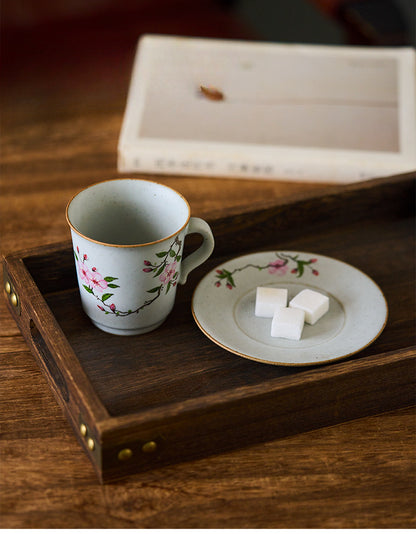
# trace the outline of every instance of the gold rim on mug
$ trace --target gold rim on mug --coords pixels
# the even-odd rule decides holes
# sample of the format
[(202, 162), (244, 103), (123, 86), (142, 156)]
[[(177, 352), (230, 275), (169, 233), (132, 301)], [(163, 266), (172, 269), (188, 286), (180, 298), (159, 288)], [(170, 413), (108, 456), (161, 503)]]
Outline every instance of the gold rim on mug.
[[(152, 180), (147, 180), (135, 178), (122, 178), (118, 179), (111, 179), (96, 183), (86, 187), (74, 195), (67, 204), (66, 209), (66, 220), (71, 229), (80, 236), (91, 242), (110, 247), (123, 248), (131, 248), (140, 247), (160, 243), (172, 238), (174, 236), (181, 232), (188, 224), (191, 216), (191, 209), (189, 203), (183, 195), (171, 187)], [(68, 212), (71, 204), (75, 198), (87, 190), (102, 184), (113, 182), (141, 182), (156, 185), (171, 191), (181, 198), (184, 202), (188, 210), (188, 213), (186, 221), (178, 230), (171, 234), (158, 240), (134, 244), (114, 244), (101, 241), (91, 238), (79, 231), (70, 220)]]

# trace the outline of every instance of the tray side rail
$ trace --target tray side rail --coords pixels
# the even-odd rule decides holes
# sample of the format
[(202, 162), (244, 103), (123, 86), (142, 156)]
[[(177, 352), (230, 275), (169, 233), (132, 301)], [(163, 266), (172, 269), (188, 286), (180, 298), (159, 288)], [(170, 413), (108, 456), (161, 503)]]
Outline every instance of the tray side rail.
[(260, 249), (268, 246), (271, 235), (280, 236), (286, 241), (298, 236), (302, 228), (313, 228), (316, 233), (326, 228), (331, 220), (331, 229), (370, 219), (414, 216), (415, 208), (416, 172), (385, 178), (380, 178), (339, 187), (325, 194), (281, 202), (277, 199), (270, 200), (270, 205), (250, 212), (216, 218), (210, 221), (216, 241), (215, 253), (221, 255), (236, 252), (240, 255), (255, 248)]
[(240, 388), (142, 413), (139, 418), (135, 415), (115, 417), (101, 422), (103, 466), (101, 482), (107, 482), (137, 472), (161, 466), (195, 459), (305, 432), (359, 418), (414, 405), (416, 398), (416, 346), (396, 351), (373, 356), (363, 359), (355, 359), (275, 380), (271, 380), (261, 385)]
[(109, 417), (108, 412), (94, 390), (80, 363), (25, 265), (23, 260), (25, 253), (3, 257), (3, 290), (7, 305), (30, 349), (49, 384), (59, 404), (69, 420), (80, 443), (90, 458), (98, 474), (101, 472), (101, 439), (96, 423)]

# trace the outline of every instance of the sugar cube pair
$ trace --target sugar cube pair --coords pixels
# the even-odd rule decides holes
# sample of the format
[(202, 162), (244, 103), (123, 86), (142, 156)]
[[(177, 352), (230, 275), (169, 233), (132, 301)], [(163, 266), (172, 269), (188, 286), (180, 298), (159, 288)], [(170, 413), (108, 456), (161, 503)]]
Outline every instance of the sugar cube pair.
[(257, 287), (256, 294), (255, 315), (259, 317), (272, 318), (271, 331), (271, 337), (282, 337), (287, 339), (300, 340), (305, 322), (311, 325), (315, 324), (329, 309), (329, 298), (325, 295), (313, 290), (307, 289), (300, 291), (289, 303), (287, 307), (288, 290), (283, 288), (261, 287)]

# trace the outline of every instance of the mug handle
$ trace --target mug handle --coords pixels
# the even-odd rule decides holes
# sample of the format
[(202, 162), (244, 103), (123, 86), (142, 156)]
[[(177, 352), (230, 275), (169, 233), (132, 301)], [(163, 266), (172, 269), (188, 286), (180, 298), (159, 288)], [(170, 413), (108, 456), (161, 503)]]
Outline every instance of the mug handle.
[(194, 233), (198, 233), (202, 235), (203, 241), (199, 248), (193, 252), (182, 261), (181, 272), (179, 279), (179, 284), (185, 284), (189, 273), (208, 259), (214, 248), (214, 238), (211, 230), (208, 224), (202, 219), (195, 217), (191, 217), (188, 225), (187, 234)]

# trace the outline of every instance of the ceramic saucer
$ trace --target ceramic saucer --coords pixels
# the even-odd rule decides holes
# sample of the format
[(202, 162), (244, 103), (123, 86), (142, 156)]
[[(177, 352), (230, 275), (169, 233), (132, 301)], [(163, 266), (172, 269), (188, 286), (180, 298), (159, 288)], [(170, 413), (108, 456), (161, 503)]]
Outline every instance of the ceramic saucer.
[[(215, 268), (202, 279), (195, 290), (192, 301), (192, 313), (197, 324), (207, 337), (223, 348), (240, 356), (268, 364), (293, 366), (322, 364), (350, 356), (372, 343), (381, 333), (387, 321), (388, 309), (383, 293), (374, 281), (361, 271), (341, 261), (313, 253), (288, 251), (254, 253), (233, 259)], [(303, 289), (308, 288), (328, 295), (330, 302), (329, 311), (314, 325), (304, 325), (301, 341), (270, 337), (271, 320), (254, 316), (256, 289), (259, 286), (288, 288), (288, 301)]]

